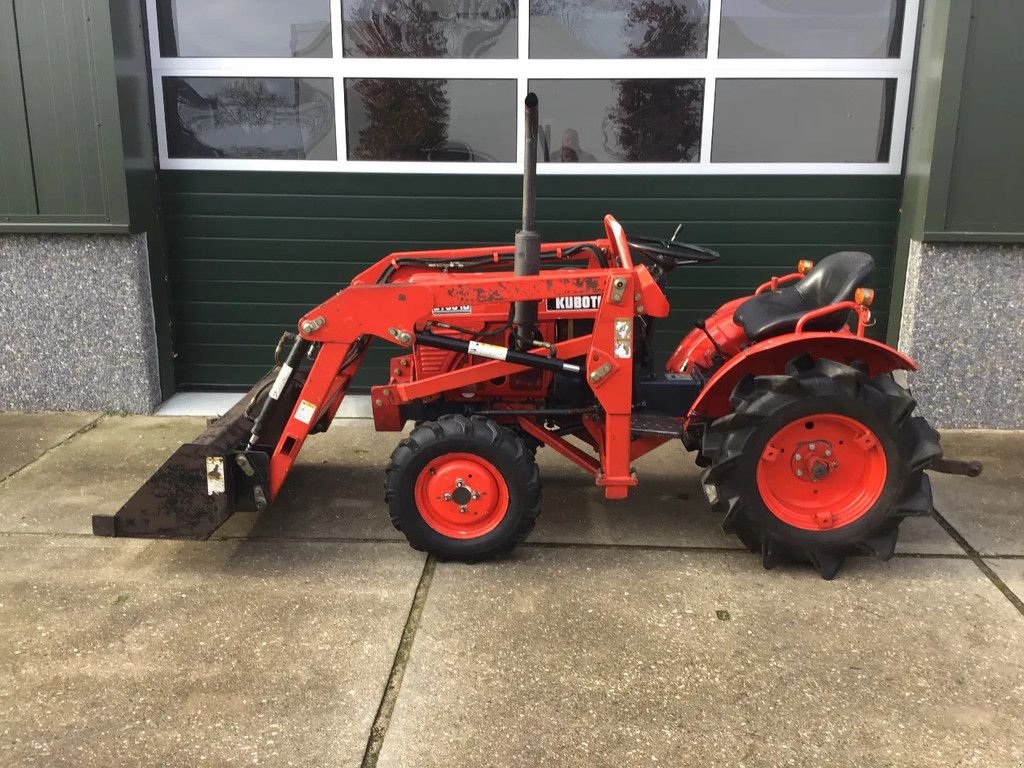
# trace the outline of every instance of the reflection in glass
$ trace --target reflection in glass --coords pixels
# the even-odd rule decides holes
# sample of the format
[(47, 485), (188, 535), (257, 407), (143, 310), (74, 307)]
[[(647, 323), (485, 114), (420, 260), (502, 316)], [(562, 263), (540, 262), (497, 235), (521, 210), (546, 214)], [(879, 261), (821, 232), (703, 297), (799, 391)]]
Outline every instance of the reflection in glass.
[(904, 7), (904, 0), (723, 0), (719, 55), (723, 57), (744, 58), (882, 58), (899, 56)]
[(344, 55), (354, 57), (484, 58), (515, 58), (517, 54), (517, 32), (518, 0), (376, 0), (342, 0)]
[(161, 55), (165, 57), (332, 57), (329, 0), (179, 0), (156, 0)]
[(588, 80), (531, 80), (528, 87), (540, 97), (541, 135), (540, 160), (548, 162), (695, 162), (699, 160), (704, 83), (700, 80), (666, 79)]
[(348, 157), (353, 160), (478, 162), (513, 162), (516, 157), (516, 80), (453, 80), (433, 79), (365, 78), (345, 80)]
[(834, 79), (719, 79), (717, 83), (712, 155), (712, 162), (886, 162), (889, 158), (889, 146), (892, 127), (895, 80), (871, 79), (842, 80)]
[(168, 156), (174, 158), (231, 158), (336, 160), (333, 93), (332, 79), (169, 77), (164, 77), (163, 84), (167, 134)]
[(530, 58), (624, 58), (645, 57), (658, 58), (704, 57), (707, 51), (708, 23), (708, 0), (530, 0)]

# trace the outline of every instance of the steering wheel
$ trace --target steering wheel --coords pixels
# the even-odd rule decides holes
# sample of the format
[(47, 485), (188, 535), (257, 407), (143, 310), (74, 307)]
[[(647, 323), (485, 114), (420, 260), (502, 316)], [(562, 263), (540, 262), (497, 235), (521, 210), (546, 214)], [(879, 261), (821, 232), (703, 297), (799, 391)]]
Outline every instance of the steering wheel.
[(695, 245), (672, 240), (646, 237), (630, 237), (629, 244), (631, 250), (648, 259), (666, 271), (670, 271), (679, 266), (702, 263), (715, 263), (720, 257), (719, 253), (710, 249)]

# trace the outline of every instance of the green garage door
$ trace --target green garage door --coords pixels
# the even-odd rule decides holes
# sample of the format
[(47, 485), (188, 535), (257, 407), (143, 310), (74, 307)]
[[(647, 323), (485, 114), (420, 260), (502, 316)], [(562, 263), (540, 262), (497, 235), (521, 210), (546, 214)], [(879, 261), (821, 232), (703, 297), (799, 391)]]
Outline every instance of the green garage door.
[[(354, 274), (391, 251), (512, 242), (520, 210), (520, 179), (515, 176), (359, 174), (164, 170), (160, 177), (169, 242), (175, 329), (176, 377), (179, 389), (231, 390), (248, 388), (270, 366), (273, 346), (283, 330), (293, 330), (300, 315), (344, 286)], [(883, 336), (888, 312), (894, 239), (902, 179), (898, 176), (542, 176), (539, 182), (538, 220), (543, 237), (550, 240), (602, 237), (601, 216), (611, 211), (631, 233), (669, 236), (680, 221), (686, 224), (685, 239), (720, 250), (723, 259), (716, 265), (687, 267), (674, 273), (670, 296), (673, 314), (659, 329), (659, 346), (665, 356), (693, 323), (721, 304), (776, 274), (790, 272), (798, 259), (817, 260), (835, 250), (863, 250), (873, 255), (877, 265), (872, 284), (877, 290), (875, 336)], [(381, 343), (365, 364), (356, 384), (364, 386), (387, 379), (387, 359), (397, 348)]]

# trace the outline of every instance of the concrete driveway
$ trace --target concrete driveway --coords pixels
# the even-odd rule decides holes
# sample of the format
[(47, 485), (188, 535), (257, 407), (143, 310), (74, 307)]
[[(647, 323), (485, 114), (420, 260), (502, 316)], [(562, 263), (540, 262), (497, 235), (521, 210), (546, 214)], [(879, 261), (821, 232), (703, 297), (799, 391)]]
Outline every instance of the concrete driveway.
[(770, 570), (718, 529), (703, 501), (691, 459), (677, 446), (666, 446), (640, 462), (641, 487), (628, 502), (606, 502), (585, 476), (543, 450), (544, 506), (539, 526), (526, 545), (506, 560), (474, 566), (438, 563), (410, 550), (389, 524), (382, 500), (382, 469), (395, 441), (359, 419), (342, 421), (310, 441), (277, 504), (261, 516), (237, 514), (208, 543), (97, 539), (90, 535), (91, 514), (114, 511), (177, 445), (203, 430), (202, 419), (81, 414), (0, 415), (0, 702), (0, 766), (232, 765), (309, 766), (828, 766), (1024, 766), (1024, 434), (968, 432), (944, 435), (947, 453), (979, 458), (987, 464), (981, 479), (933, 476), (940, 519), (909, 520), (893, 561), (851, 560), (834, 582), (824, 582), (807, 566)]

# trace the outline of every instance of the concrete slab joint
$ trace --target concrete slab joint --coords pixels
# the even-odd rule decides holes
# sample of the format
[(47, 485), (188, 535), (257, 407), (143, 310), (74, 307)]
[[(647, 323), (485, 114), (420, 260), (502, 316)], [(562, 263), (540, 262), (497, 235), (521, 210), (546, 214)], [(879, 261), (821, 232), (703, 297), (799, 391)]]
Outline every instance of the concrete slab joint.
[(731, 536), (722, 535), (702, 498), (699, 470), (678, 450), (661, 449), (638, 461), (642, 483), (627, 503), (606, 501), (590, 477), (541, 450), (545, 495), (539, 527), (524, 545), (502, 560), (472, 565), (439, 562), (411, 550), (391, 525), (377, 487), (394, 441), (380, 439), (369, 419), (345, 419), (311, 440), (275, 505), (259, 516), (239, 514), (208, 542), (114, 539), (89, 536), (91, 514), (114, 512), (176, 447), (204, 430), (203, 418), (128, 417), (94, 414), (0, 414), (0, 747), (0, 766), (328, 766), (372, 768), (675, 766), (883, 765), (896, 767), (1019, 766), (1024, 755), (1024, 596), (1023, 433), (966, 431), (943, 435), (951, 453), (978, 457), (987, 467), (979, 479), (932, 474), (944, 526), (929, 517), (907, 521), (894, 559), (853, 558), (836, 581), (824, 582), (809, 567), (784, 565), (769, 571)]
[(92, 410), (149, 413), (160, 403), (156, 337), (145, 235), (0, 234), (0, 410)]

